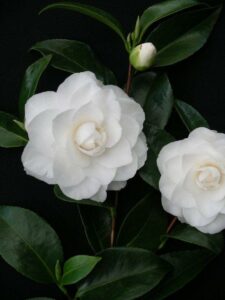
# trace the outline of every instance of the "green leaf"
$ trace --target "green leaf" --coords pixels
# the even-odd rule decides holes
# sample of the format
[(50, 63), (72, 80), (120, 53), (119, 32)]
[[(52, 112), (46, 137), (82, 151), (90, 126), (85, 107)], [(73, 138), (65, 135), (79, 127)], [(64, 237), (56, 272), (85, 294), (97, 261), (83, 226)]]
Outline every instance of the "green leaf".
[(159, 74), (154, 80), (147, 96), (146, 103), (145, 101), (144, 109), (146, 117), (146, 123), (157, 127), (163, 130), (166, 125), (168, 121), (171, 114), (174, 103), (173, 91), (168, 78), (166, 74)]
[(191, 131), (199, 127), (204, 127), (209, 128), (209, 126), (207, 122), (197, 110), (190, 105), (182, 101), (178, 100), (175, 103), (175, 108), (181, 119), (184, 124), (188, 130), (189, 131)]
[(16, 117), (7, 113), (0, 111), (0, 147), (9, 148), (25, 146), (28, 140), (27, 134), (25, 130), (24, 130), (19, 126), (17, 122)]
[(147, 159), (144, 166), (143, 166), (139, 172), (140, 175), (143, 180), (158, 191), (159, 187), (160, 174), (156, 163), (157, 157), (151, 148), (149, 148), (147, 154)]
[(55, 267), (55, 276), (58, 283), (61, 279), (62, 274), (62, 270), (61, 265), (59, 260), (57, 260)]
[(55, 265), (57, 260), (62, 261), (63, 259), (63, 254), (60, 241), (54, 230), (41, 218), (33, 212), (23, 208), (8, 206), (0, 206), (0, 254), (5, 261), (23, 275), (37, 282), (47, 283), (56, 282), (55, 273)]
[(149, 185), (158, 190), (159, 186), (158, 187), (160, 176), (160, 174), (157, 165), (157, 158), (159, 153), (163, 146), (164, 146), (169, 143), (174, 141), (174, 138), (168, 133), (164, 130), (162, 130), (154, 126), (148, 125), (150, 124), (145, 124), (145, 133), (147, 138), (148, 146), (147, 158), (146, 162), (144, 166), (139, 172), (140, 175), (143, 180), (149, 184)]
[(110, 238), (112, 226), (112, 218), (111, 211), (109, 208), (101, 207), (87, 207), (89, 206), (84, 207), (78, 206), (78, 209), (87, 240), (90, 246), (94, 252), (95, 253), (106, 248), (110, 247)]
[(145, 10), (140, 18), (141, 33), (140, 37), (142, 38), (145, 33), (150, 26), (156, 22), (162, 19), (171, 15), (179, 12), (186, 9), (196, 6), (200, 4), (197, 0), (166, 0), (151, 6)]
[(145, 133), (147, 140), (148, 145), (153, 151), (157, 156), (163, 147), (169, 143), (175, 141), (175, 138), (170, 134), (166, 131), (158, 128), (157, 127), (146, 124), (145, 129)]
[(63, 275), (61, 280), (61, 284), (64, 285), (68, 285), (77, 283), (79, 281), (84, 278), (93, 270), (96, 265), (101, 259), (100, 257), (89, 256), (85, 255), (80, 255), (72, 257), (65, 262), (63, 271)]
[(168, 20), (161, 24), (148, 36), (147, 41), (153, 43), (156, 47), (157, 51), (157, 55), (153, 66), (159, 67), (171, 65), (181, 61), (187, 58), (192, 55), (202, 47), (206, 42), (219, 16), (221, 9), (221, 7), (212, 13), (212, 9), (207, 9), (190, 12), (182, 14)]
[(164, 261), (149, 251), (141, 249), (129, 248), (114, 248), (110, 249), (106, 249), (99, 254), (102, 258), (92, 273), (90, 274), (79, 288), (76, 296), (83, 300), (125, 300), (135, 299), (143, 295), (155, 287), (163, 278), (170, 268), (169, 264)]
[(165, 235), (166, 237), (178, 240), (196, 245), (207, 249), (211, 251), (215, 254), (220, 254), (224, 247), (224, 242), (223, 235), (222, 233), (214, 234), (215, 235), (205, 234), (192, 227), (188, 225), (183, 224), (179, 224), (174, 227), (174, 228), (169, 235)]
[(106, 202), (102, 203), (91, 200), (77, 200), (70, 198), (63, 194), (58, 185), (54, 186), (54, 193), (57, 198), (64, 201), (69, 202), (76, 204), (83, 205), (88, 205), (92, 206), (105, 207), (103, 206), (107, 207), (107, 203)]
[(31, 48), (39, 52), (44, 56), (47, 55), (52, 55), (51, 65), (57, 69), (72, 73), (87, 71), (91, 71), (95, 73), (98, 79), (102, 81), (106, 84), (115, 84), (116, 80), (114, 74), (108, 69), (97, 61), (90, 47), (84, 43), (76, 41), (63, 39), (54, 39), (50, 40), (46, 40), (38, 43)]
[(62, 9), (74, 11), (86, 15), (95, 19), (104, 24), (110, 28), (120, 36), (126, 46), (126, 39), (124, 33), (124, 31), (119, 21), (109, 13), (101, 9), (97, 8), (96, 7), (84, 4), (71, 2), (59, 2), (57, 3), (51, 4), (42, 9), (40, 13), (41, 13), (50, 9)]
[(157, 193), (152, 193), (147, 195), (132, 208), (126, 217), (122, 225), (118, 234), (118, 245), (125, 245), (129, 247), (136, 247), (150, 250), (155, 251), (161, 243), (160, 236), (166, 232), (168, 222), (167, 215), (163, 209), (162, 210), (160, 195)]
[(152, 72), (148, 72), (144, 73), (141, 73), (134, 77), (131, 84), (131, 88), (130, 93), (131, 97), (143, 107), (144, 107), (149, 92), (153, 82), (156, 76), (156, 74)]
[(186, 251), (174, 252), (160, 256), (164, 259), (174, 267), (174, 270), (166, 276), (164, 280), (151, 292), (143, 299), (159, 300), (167, 298), (167, 297), (180, 289), (197, 276), (205, 267), (215, 256), (207, 250), (194, 250), (190, 251)]
[(49, 64), (51, 60), (52, 56), (48, 55), (41, 58), (27, 68), (22, 83), (19, 99), (19, 109), (20, 115), (23, 120), (24, 116), (24, 107), (26, 102), (29, 98), (35, 94), (40, 78), (43, 73)]

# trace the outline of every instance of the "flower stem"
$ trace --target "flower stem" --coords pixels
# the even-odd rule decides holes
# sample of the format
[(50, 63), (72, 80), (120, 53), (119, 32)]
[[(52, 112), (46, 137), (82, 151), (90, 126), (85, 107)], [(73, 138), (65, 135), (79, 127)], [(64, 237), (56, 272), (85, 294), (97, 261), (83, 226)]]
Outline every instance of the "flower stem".
[(129, 94), (131, 85), (132, 75), (132, 67), (130, 63), (129, 62), (128, 70), (128, 74), (127, 81), (125, 89), (125, 91), (128, 95)]
[(114, 208), (113, 206), (110, 210), (111, 212), (112, 224), (111, 231), (110, 242), (110, 246), (113, 247), (114, 245), (115, 237), (116, 221), (116, 211), (118, 203), (118, 197), (119, 195), (117, 190), (115, 193), (115, 201)]
[(171, 230), (175, 224), (177, 220), (177, 217), (174, 217), (170, 223), (167, 229), (166, 233), (168, 234)]

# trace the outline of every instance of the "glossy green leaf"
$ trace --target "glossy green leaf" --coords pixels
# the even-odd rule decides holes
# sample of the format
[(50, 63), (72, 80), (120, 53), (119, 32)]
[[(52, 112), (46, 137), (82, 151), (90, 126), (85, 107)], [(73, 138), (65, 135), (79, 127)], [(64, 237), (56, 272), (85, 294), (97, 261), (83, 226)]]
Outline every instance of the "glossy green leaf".
[(90, 246), (94, 252), (95, 253), (106, 248), (110, 247), (110, 240), (112, 224), (112, 218), (111, 211), (109, 208), (101, 207), (90, 207), (78, 206), (78, 209), (84, 229), (87, 240)]
[(151, 186), (156, 189), (158, 189), (159, 180), (160, 178), (160, 174), (157, 165), (157, 158), (159, 153), (163, 146), (167, 145), (169, 143), (174, 141), (174, 138), (168, 133), (164, 130), (158, 128), (147, 123), (145, 125), (145, 133), (147, 138), (148, 146), (147, 159), (144, 166), (139, 172), (141, 178)]
[(156, 76), (156, 74), (152, 72), (147, 72), (145, 73), (141, 73), (134, 77), (132, 81), (130, 93), (131, 97), (143, 107), (144, 107), (147, 98), (153, 82)]
[(19, 126), (17, 122), (16, 117), (7, 113), (0, 111), (0, 147), (8, 148), (25, 146), (28, 140), (27, 134), (25, 130), (24, 130)]
[(80, 3), (70, 2), (57, 2), (59, 3), (54, 3), (49, 5), (43, 9), (42, 8), (41, 13), (50, 9), (62, 9), (74, 11), (88, 16), (97, 20), (101, 22), (106, 25), (119, 35), (122, 40), (123, 40), (124, 44), (126, 44), (126, 39), (124, 33), (124, 31), (119, 21), (113, 16), (109, 13), (103, 10), (90, 5)]
[(57, 260), (62, 261), (63, 259), (63, 254), (60, 241), (54, 230), (41, 218), (33, 212), (22, 208), (10, 206), (0, 206), (0, 254), (5, 261), (23, 275), (35, 281), (45, 283), (56, 282), (55, 273), (55, 265)]
[(57, 198), (64, 201), (74, 203), (74, 204), (85, 205), (95, 206), (102, 207), (104, 206), (107, 207), (107, 203), (106, 202), (102, 203), (91, 200), (77, 200), (70, 198), (63, 194), (61, 190), (57, 184), (54, 188), (54, 193)]
[(190, 105), (182, 101), (178, 100), (175, 102), (175, 106), (176, 110), (180, 117), (182, 121), (188, 130), (189, 131), (191, 131), (199, 127), (204, 127), (209, 128), (209, 126), (207, 122), (197, 110)]
[(77, 283), (79, 281), (84, 278), (93, 270), (96, 265), (101, 259), (100, 257), (91, 256), (83, 255), (80, 255), (72, 257), (65, 262), (63, 270), (63, 275), (61, 280), (61, 284), (64, 285), (68, 285)]
[(183, 224), (179, 224), (174, 227), (170, 234), (166, 235), (166, 237), (178, 240), (196, 245), (207, 249), (211, 251), (216, 254), (218, 254), (222, 251), (224, 247), (224, 243), (223, 234), (221, 233), (215, 234), (213, 235), (209, 234), (205, 234), (192, 227), (188, 225)]
[(147, 41), (152, 43), (156, 46), (157, 50), (157, 55), (153, 66), (161, 67), (171, 65), (181, 61), (187, 58), (192, 55), (202, 47), (206, 42), (218, 18), (221, 9), (219, 9), (212, 11), (212, 9), (205, 9), (192, 12), (185, 13), (169, 19), (160, 25), (148, 36)]
[(90, 274), (79, 288), (76, 296), (83, 300), (125, 300), (135, 299), (145, 294), (156, 286), (170, 269), (170, 265), (152, 253), (146, 250), (133, 248), (113, 248), (102, 251), (99, 255), (103, 258), (97, 265), (93, 272)]
[(157, 127), (146, 124), (145, 129), (145, 133), (147, 140), (148, 145), (153, 151), (157, 156), (162, 148), (169, 143), (170, 143), (176, 140), (175, 139), (171, 134), (164, 130), (157, 128)]
[(162, 282), (151, 292), (143, 299), (159, 300), (166, 299), (167, 297), (180, 289), (197, 276), (215, 256), (207, 250), (194, 250), (190, 251), (186, 251), (174, 252), (160, 256), (173, 266), (174, 270), (168, 274)]
[(157, 127), (162, 129), (166, 126), (172, 111), (174, 103), (174, 100), (172, 88), (168, 78), (166, 74), (159, 74), (154, 80), (147, 96), (146, 103), (145, 101), (144, 109), (146, 117), (146, 123)]
[(142, 38), (144, 34), (151, 25), (156, 22), (162, 19), (171, 15), (179, 12), (186, 9), (196, 6), (200, 4), (199, 1), (195, 0), (164, 0), (166, 1), (161, 1), (161, 2), (151, 6), (145, 10), (140, 18), (141, 34)]
[(154, 188), (158, 190), (159, 188), (159, 184), (160, 174), (156, 163), (157, 157), (153, 151), (153, 150), (149, 148), (147, 154), (147, 159), (144, 166), (143, 166), (139, 172), (140, 175), (143, 180), (147, 183)]
[(24, 117), (24, 107), (26, 102), (29, 98), (35, 94), (40, 78), (50, 62), (52, 57), (51, 55), (48, 55), (41, 58), (27, 68), (22, 83), (19, 99), (19, 109), (20, 115), (23, 120)]
[(160, 244), (160, 235), (165, 234), (168, 222), (167, 215), (162, 208), (161, 203), (160, 194), (156, 193), (152, 193), (146, 196), (133, 207), (128, 214), (125, 219), (118, 234), (118, 245), (125, 245), (129, 247), (136, 247), (151, 250), (153, 251), (157, 249)]
[(91, 71), (95, 73), (98, 79), (102, 81), (106, 84), (115, 84), (116, 80), (114, 74), (108, 69), (104, 66), (99, 63), (93, 53), (91, 49), (87, 44), (80, 42), (72, 40), (60, 39), (54, 39), (50, 40), (46, 40), (38, 43), (31, 48), (37, 51), (44, 55), (52, 55), (51, 65), (56, 68), (67, 72), (72, 73), (87, 71)]

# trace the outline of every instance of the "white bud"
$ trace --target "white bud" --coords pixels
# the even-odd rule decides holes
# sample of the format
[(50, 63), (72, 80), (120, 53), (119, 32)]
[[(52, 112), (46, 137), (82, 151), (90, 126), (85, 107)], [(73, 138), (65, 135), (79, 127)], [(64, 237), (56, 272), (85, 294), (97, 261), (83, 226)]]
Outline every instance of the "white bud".
[(136, 69), (140, 71), (143, 71), (149, 68), (154, 62), (157, 52), (156, 48), (155, 47), (152, 43), (144, 43), (137, 46), (131, 51), (130, 56), (130, 62), (132, 66)]

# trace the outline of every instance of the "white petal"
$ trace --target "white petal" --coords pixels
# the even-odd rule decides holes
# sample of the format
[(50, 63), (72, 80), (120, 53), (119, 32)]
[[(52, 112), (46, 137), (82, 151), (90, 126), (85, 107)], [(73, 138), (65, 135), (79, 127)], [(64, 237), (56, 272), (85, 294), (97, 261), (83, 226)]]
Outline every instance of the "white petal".
[(54, 92), (52, 92), (48, 91), (50, 92), (45, 92), (37, 94), (33, 96), (26, 102), (25, 107), (25, 125), (26, 129), (31, 121), (38, 115), (43, 112), (47, 110), (57, 109), (60, 110), (60, 108), (58, 105), (57, 98), (57, 94)]
[(67, 149), (59, 148), (55, 155), (53, 167), (54, 176), (59, 186), (62, 187), (62, 186), (67, 187), (81, 183), (84, 180), (85, 176), (83, 169), (74, 163), (70, 158), (66, 150)]
[(73, 127), (73, 122), (74, 114), (75, 114), (74, 110), (69, 110), (64, 112), (63, 112), (57, 116), (56, 117), (53, 121), (53, 134), (55, 143), (56, 143), (58, 147), (59, 145), (64, 147), (66, 144), (68, 140), (68, 138), (71, 138), (71, 130)]
[(213, 221), (209, 224), (205, 226), (199, 227), (197, 227), (198, 230), (204, 233), (214, 234), (218, 233), (224, 229), (225, 229), (225, 215), (223, 214), (219, 214), (214, 221)]
[(87, 177), (79, 184), (75, 186), (67, 187), (61, 186), (59, 185), (63, 193), (67, 196), (73, 199), (78, 200), (87, 199), (91, 198), (98, 192), (101, 185), (100, 184), (98, 181), (92, 178), (89, 178)]
[(120, 98), (118, 99), (122, 110), (122, 114), (125, 115), (129, 116), (136, 120), (139, 124), (140, 128), (142, 129), (145, 118), (145, 115), (143, 110), (140, 105), (131, 98), (127, 97), (128, 98)]
[(182, 182), (183, 178), (185, 175), (182, 169), (182, 160), (180, 156), (175, 156), (177, 157), (170, 158), (164, 165), (164, 169), (163, 174), (164, 174), (174, 182), (176, 183), (181, 182)]
[(217, 138), (217, 132), (204, 127), (201, 127), (197, 128), (190, 133), (189, 136), (192, 139), (203, 139), (211, 143), (212, 142), (214, 142)]
[(25, 169), (26, 173), (32, 176), (49, 184), (55, 184), (56, 182), (53, 175), (53, 170), (52, 159), (39, 152), (35, 146), (33, 146), (31, 142), (28, 142), (28, 143), (24, 149), (22, 156), (22, 162)]
[(53, 157), (54, 152), (53, 145), (54, 140), (52, 131), (53, 119), (57, 116), (58, 112), (57, 110), (46, 110), (35, 117), (30, 123), (27, 128), (28, 132), (29, 139), (32, 143), (37, 148), (39, 152), (43, 153), (45, 156), (49, 157)]
[(199, 199), (199, 201), (196, 201), (198, 209), (201, 214), (208, 218), (212, 217), (216, 215), (221, 211), (224, 206), (225, 202), (225, 199), (224, 199), (221, 201), (213, 201), (210, 199)]
[(116, 172), (116, 168), (107, 168), (101, 165), (100, 165), (93, 161), (91, 165), (88, 167), (84, 169), (85, 174), (91, 178), (95, 178), (96, 179), (103, 185), (107, 185), (114, 179)]
[(134, 177), (137, 171), (138, 165), (137, 157), (134, 151), (132, 154), (132, 162), (129, 164), (125, 166), (118, 168), (114, 179), (116, 181), (125, 181), (129, 179)]
[(192, 226), (196, 227), (200, 226), (204, 226), (210, 223), (214, 220), (216, 216), (208, 218), (203, 216), (198, 210), (198, 208), (183, 208), (183, 216), (186, 222)]
[(106, 119), (103, 125), (107, 134), (107, 140), (106, 147), (110, 148), (116, 144), (120, 139), (122, 134), (122, 129), (119, 123), (116, 119), (112, 118), (107, 118), (109, 119)]
[(176, 205), (185, 208), (189, 208), (196, 207), (196, 204), (195, 199), (194, 199), (192, 194), (184, 190), (185, 189), (181, 186), (183, 185), (178, 185), (175, 189), (171, 197), (171, 202), (172, 202)]
[(123, 189), (126, 185), (128, 183), (125, 181), (114, 181), (112, 182), (108, 185), (108, 186), (107, 190), (116, 191)]
[(104, 87), (93, 95), (92, 100), (93, 105), (99, 107), (103, 113), (106, 119), (110, 117), (111, 117), (117, 120), (120, 120), (121, 116), (121, 110), (120, 105), (113, 92), (112, 89), (107, 86), (104, 86)]
[[(66, 78), (64, 82), (60, 84), (57, 90), (57, 94), (58, 94), (60, 100), (63, 100), (65, 105), (67, 105), (71, 103), (72, 97), (76, 92), (79, 92), (79, 90), (88, 85), (91, 84), (96, 87), (96, 91), (101, 85), (101, 83), (97, 80), (93, 72), (85, 71), (87, 72), (75, 73)], [(63, 103), (60, 104), (63, 105)]]
[(167, 199), (171, 199), (171, 198), (176, 186), (173, 181), (171, 181), (169, 177), (168, 177), (163, 174), (160, 178), (159, 183), (159, 189), (163, 196), (167, 198)]
[(178, 206), (177, 206), (169, 201), (166, 197), (162, 196), (161, 200), (163, 208), (165, 211), (173, 215), (178, 217), (182, 217), (182, 209)]
[(132, 155), (131, 150), (129, 144), (126, 139), (120, 139), (120, 140), (114, 147), (106, 149), (106, 150), (102, 155), (97, 158), (96, 159), (99, 163), (106, 167), (111, 168), (115, 168), (123, 166), (128, 164), (132, 162)]
[(74, 129), (77, 126), (81, 125), (82, 123), (89, 122), (94, 122), (100, 125), (101, 125), (104, 120), (105, 117), (103, 113), (100, 108), (100, 107), (93, 105), (94, 104), (90, 102), (79, 109), (74, 115), (73, 121), (74, 125)]
[(175, 158), (180, 155), (179, 151), (179, 147), (182, 141), (174, 141), (176, 142), (172, 142), (163, 147), (160, 152), (157, 159), (157, 165), (161, 174), (165, 172), (163, 171), (166, 171), (166, 165), (167, 161), (173, 158)]
[(126, 116), (123, 116), (120, 122), (121, 125), (123, 129), (123, 134), (126, 138), (132, 147), (134, 147), (137, 142), (138, 136), (141, 130), (141, 128), (139, 124), (134, 119), (130, 117), (125, 115)]
[(143, 132), (141, 132), (133, 149), (134, 150), (138, 158), (138, 169), (140, 169), (145, 164), (147, 157), (147, 153), (148, 149), (147, 145), (146, 138)]
[(106, 188), (107, 187), (103, 186), (101, 187), (100, 187), (99, 191), (93, 196), (92, 196), (91, 200), (93, 200), (99, 202), (104, 202), (106, 200), (107, 196)]

